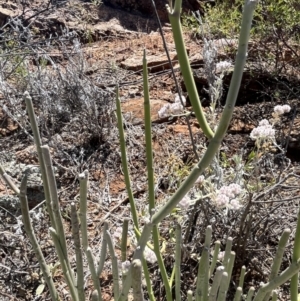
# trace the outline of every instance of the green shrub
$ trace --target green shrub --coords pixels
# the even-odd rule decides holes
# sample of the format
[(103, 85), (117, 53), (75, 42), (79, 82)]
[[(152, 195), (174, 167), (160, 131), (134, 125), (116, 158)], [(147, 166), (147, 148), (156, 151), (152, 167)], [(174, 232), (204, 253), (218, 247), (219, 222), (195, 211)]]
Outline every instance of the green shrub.
[[(296, 0), (280, 0), (276, 1), (268, 0), (258, 2), (254, 17), (252, 33), (255, 37), (268, 39), (274, 36), (274, 30), (278, 34), (288, 36), (295, 39), (299, 39), (300, 13), (299, 4), (296, 3)], [(205, 15), (204, 20), (209, 26), (212, 34), (221, 38), (237, 36), (240, 28), (240, 22), (244, 0), (238, 0), (234, 1), (230, 0), (218, 0), (214, 6), (210, 5), (205, 5)], [(191, 20), (187, 20), (187, 24)]]

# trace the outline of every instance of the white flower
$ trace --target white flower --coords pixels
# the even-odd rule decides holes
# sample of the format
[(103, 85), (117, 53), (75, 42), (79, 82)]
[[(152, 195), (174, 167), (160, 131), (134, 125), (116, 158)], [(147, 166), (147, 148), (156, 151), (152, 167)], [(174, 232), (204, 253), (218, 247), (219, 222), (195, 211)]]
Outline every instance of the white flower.
[(113, 234), (114, 238), (119, 239), (121, 239), (122, 235), (122, 231), (123, 231), (122, 227), (117, 227), (119, 228), (116, 228), (115, 232)]
[(290, 106), (286, 104), (287, 105), (283, 105), (282, 107), (285, 114), (286, 113), (290, 112), (291, 108)]
[(286, 104), (287, 105), (278, 105), (274, 107), (274, 112), (278, 114), (279, 115), (284, 115), (282, 114), (290, 112), (291, 108), (290, 106)]
[[(176, 93), (175, 96), (175, 103), (180, 103), (181, 104), (180, 98), (178, 93)], [(182, 101), (184, 105), (185, 107), (186, 105), (186, 100), (185, 96), (181, 95)]]
[[(159, 118), (163, 118), (167, 117), (171, 115), (178, 115), (182, 113), (184, 108), (181, 104), (179, 100), (179, 103), (177, 99), (175, 99), (175, 103), (169, 104), (165, 104), (158, 112), (158, 114)], [(183, 102), (186, 103), (184, 96), (181, 96), (184, 98)], [(179, 95), (178, 98), (179, 99)]]
[(234, 196), (234, 195), (230, 188), (228, 187), (230, 186), (222, 186), (218, 192), (218, 194), (223, 194), (227, 196), (229, 198), (233, 198)]
[(239, 184), (233, 183), (229, 185), (229, 188), (234, 195), (236, 196), (240, 194), (242, 190), (241, 186)]
[(128, 261), (120, 262), (119, 260), (118, 264), (119, 262), (119, 268), (121, 269), (122, 273), (122, 275), (126, 275), (128, 272), (131, 264), (130, 261), (126, 260)]
[(152, 264), (154, 264), (157, 260), (155, 253), (150, 249), (146, 246), (145, 250), (144, 251), (144, 257), (146, 261)]
[(278, 105), (274, 107), (274, 112), (278, 114), (279, 115), (285, 114), (284, 113), (284, 111), (283, 106), (279, 105)]
[(236, 210), (240, 209), (242, 206), (238, 200), (236, 199), (232, 199), (229, 204), (228, 207), (229, 209)]
[(268, 120), (267, 119), (263, 119), (259, 122), (259, 126), (270, 126), (270, 124)]
[(256, 140), (260, 138), (267, 139), (267, 138), (272, 139), (276, 138), (275, 137), (275, 131), (266, 119), (263, 119), (263, 120), (259, 122), (259, 126), (255, 128), (251, 131), (250, 136), (253, 140)]
[(190, 198), (187, 196), (185, 196), (178, 204), (178, 206), (182, 209), (186, 209), (190, 206), (191, 202)]
[(217, 192), (217, 196), (215, 200), (216, 204), (219, 208), (226, 208), (236, 210), (240, 208), (241, 206), (239, 202), (236, 198), (242, 191), (242, 189), (240, 185), (235, 183), (233, 183), (228, 186), (222, 186)]
[(232, 67), (232, 64), (230, 62), (226, 61), (221, 61), (223, 62), (220, 62), (216, 64), (216, 68), (217, 72), (221, 72), (226, 71), (231, 67)]
[(196, 181), (195, 184), (202, 184), (204, 180), (204, 176), (202, 175), (200, 175)]
[(229, 202), (229, 197), (227, 195), (223, 194), (218, 194), (215, 200), (216, 206), (220, 208), (224, 208), (228, 206)]
[(171, 114), (178, 115), (182, 113), (183, 111), (183, 105), (182, 107), (181, 103), (176, 102), (172, 104), (171, 103), (170, 108)]
[(218, 260), (221, 261), (224, 259), (225, 251), (222, 251), (218, 253)]
[(158, 112), (159, 119), (160, 118), (168, 117), (170, 114), (169, 112), (170, 108), (170, 104), (165, 104)]

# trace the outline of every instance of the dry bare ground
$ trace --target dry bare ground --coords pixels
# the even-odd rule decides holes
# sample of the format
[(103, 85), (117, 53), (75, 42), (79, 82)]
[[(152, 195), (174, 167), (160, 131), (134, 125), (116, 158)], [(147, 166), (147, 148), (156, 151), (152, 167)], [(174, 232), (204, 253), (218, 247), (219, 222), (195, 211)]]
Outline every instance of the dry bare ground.
[[(37, 166), (37, 156), (22, 96), (26, 89), (32, 95), (43, 141), (50, 146), (56, 170), (60, 201), (69, 247), (71, 262), (75, 261), (70, 229), (70, 202), (78, 199), (78, 173), (89, 169), (89, 191), (88, 208), (89, 244), (97, 257), (102, 239), (101, 229), (104, 220), (108, 221), (113, 234), (120, 228), (125, 217), (131, 217), (122, 170), (114, 109), (115, 84), (119, 82), (133, 189), (138, 211), (142, 221), (147, 211), (147, 181), (143, 129), (143, 92), (141, 74), (143, 49), (146, 48), (149, 65), (157, 203), (162, 205), (183, 180), (195, 161), (186, 119), (181, 117), (159, 119), (158, 111), (164, 104), (174, 102), (176, 89), (155, 18), (145, 16), (145, 11), (133, 6), (130, 11), (124, 11), (121, 6), (85, 2), (75, 1), (54, 1), (50, 5), (35, 0), (31, 3), (8, 1), (1, 4), (0, 19), (2, 27), (0, 41), (2, 48), (1, 55), (0, 119), (1, 163), (16, 183), (20, 183), (23, 171), (30, 169), (32, 174), (28, 190), (28, 198), (37, 235), (47, 262), (52, 268), (53, 279), (63, 300), (71, 300), (48, 232), (49, 222), (43, 203), (43, 190)], [(172, 239), (176, 222), (181, 222), (184, 232), (184, 254), (182, 264), (182, 292), (194, 288), (198, 261), (207, 225), (213, 225), (213, 242), (220, 239), (222, 251), (229, 236), (233, 237), (236, 261), (231, 288), (233, 292), (242, 265), (246, 265), (245, 292), (251, 286), (258, 287), (261, 281), (266, 281), (279, 238), (283, 230), (288, 227), (294, 230), (299, 204), (300, 149), (299, 84), (299, 46), (288, 47), (282, 44), (282, 56), (276, 58), (276, 63), (267, 60), (266, 52), (273, 53), (274, 45), (270, 42), (263, 45), (251, 40), (249, 51), (249, 58), (233, 119), (220, 151), (220, 165), (213, 165), (205, 176), (210, 177), (219, 169), (235, 170), (234, 154), (246, 161), (255, 146), (248, 134), (264, 118), (271, 119), (274, 105), (289, 103), (292, 109), (277, 126), (277, 141), (286, 152), (281, 153), (271, 148), (259, 158), (256, 167), (243, 176), (248, 185), (254, 188), (244, 202), (243, 210), (226, 215), (212, 205), (208, 197), (183, 212), (175, 211), (160, 226), (165, 262), (170, 274), (174, 260)], [(43, 285), (42, 275), (35, 256), (21, 224), (19, 203), (13, 192), (0, 179), (0, 299), (4, 301), (13, 300), (49, 300), (49, 292)], [(208, 88), (202, 55), (203, 41), (185, 31), (185, 38), (199, 93), (209, 121), (213, 122), (209, 106)], [(163, 28), (175, 73), (185, 95), (185, 88), (180, 73), (170, 27), (165, 21)], [(235, 40), (212, 40), (218, 50), (218, 60), (234, 59)], [(109, 258), (100, 278), (104, 300), (112, 300), (112, 279), (111, 268)], [(208, 143), (195, 118), (191, 117), (190, 122), (194, 140), (200, 155)], [(150, 266), (156, 300), (166, 300), (156, 263)], [(221, 113), (231, 76), (230, 72), (224, 76), (223, 94), (214, 117), (217, 121)], [(283, 261), (282, 270), (290, 263), (293, 238), (291, 238)], [(134, 248), (133, 232), (131, 227), (128, 249), (129, 259)], [(279, 291), (280, 300), (288, 300), (286, 284)], [(87, 272), (86, 295), (91, 296), (92, 283)], [(14, 23), (9, 17), (21, 16), (19, 23)], [(10, 41), (3, 39), (8, 32), (11, 37)], [(116, 248), (119, 253), (119, 242), (116, 234)], [(191, 110), (188, 102), (186, 110)], [(275, 76), (274, 70), (280, 70)]]

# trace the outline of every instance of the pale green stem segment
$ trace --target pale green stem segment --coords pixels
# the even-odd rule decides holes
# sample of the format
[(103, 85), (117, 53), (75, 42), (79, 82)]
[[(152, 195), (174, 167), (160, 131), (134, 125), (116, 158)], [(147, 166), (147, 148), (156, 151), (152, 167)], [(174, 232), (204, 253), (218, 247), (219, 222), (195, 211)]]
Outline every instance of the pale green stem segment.
[(98, 294), (98, 301), (102, 301), (102, 298), (100, 284), (98, 276), (96, 272), (95, 260), (92, 254), (90, 247), (88, 247), (85, 251), (88, 263), (89, 269), (91, 273), (92, 280), (95, 288)]
[(217, 261), (221, 243), (219, 242), (221, 241), (217, 241), (216, 240), (215, 245), (212, 261), (210, 267), (209, 276), (210, 278), (213, 273), (216, 266)]
[(92, 301), (98, 301), (99, 298), (97, 290), (94, 290), (92, 293)]
[(126, 261), (127, 257), (127, 243), (128, 233), (129, 219), (127, 218), (126, 217), (123, 221), (122, 237), (121, 240), (121, 261), (124, 262)]
[[(273, 260), (273, 262), (270, 275), (269, 276), (269, 281), (273, 280), (278, 274), (281, 264), (284, 253), (291, 231), (290, 229), (285, 229), (279, 241), (279, 242), (276, 254)], [(273, 292), (268, 292), (270, 293), (267, 293), (264, 299), (264, 301), (268, 301), (269, 300), (272, 293)]]
[[(297, 225), (296, 229), (294, 245), (292, 259), (293, 262), (297, 262), (300, 258), (300, 209), (298, 212), (297, 221)], [(298, 287), (299, 277), (299, 273), (297, 273), (292, 277), (290, 287), (291, 301), (297, 301), (298, 299)]]
[(196, 301), (207, 301), (208, 297), (209, 275), (209, 262), (210, 248), (212, 233), (212, 228), (213, 227), (209, 226), (206, 228), (206, 232), (204, 245), (199, 263), (197, 279), (196, 288)]
[(120, 147), (121, 151), (122, 167), (124, 175), (126, 187), (130, 204), (132, 217), (133, 219), (134, 226), (138, 231), (139, 227), (138, 222), (138, 218), (135, 204), (130, 178), (128, 166), (125, 137), (123, 126), (123, 120), (121, 108), (121, 104), (119, 96), (119, 88), (117, 84), (116, 91), (116, 102), (117, 120), (119, 133)]
[[(151, 112), (149, 91), (148, 82), (148, 75), (146, 54), (146, 50), (144, 48), (143, 63), (143, 76), (144, 98), (144, 110), (145, 128), (146, 148), (148, 187), (149, 213), (151, 217), (153, 211), (155, 208), (155, 190), (154, 177), (153, 158), (152, 141)], [(166, 270), (160, 250), (159, 233), (157, 224), (153, 228), (153, 233), (154, 251), (156, 255), (166, 294), (167, 301), (172, 301), (172, 295), (171, 288)]]
[[(127, 241), (128, 233), (129, 219), (127, 218), (125, 218), (123, 222), (122, 236), (121, 241), (121, 262), (125, 262), (127, 258)], [(122, 273), (122, 282), (124, 282), (126, 278), (126, 273), (123, 273), (123, 270)]]
[(241, 299), (242, 293), (243, 291), (241, 287), (238, 287), (235, 294), (234, 301), (240, 301)]
[(181, 289), (180, 291), (181, 285), (181, 255), (182, 237), (182, 233), (180, 224), (177, 224), (176, 227), (176, 233), (175, 231), (176, 238), (175, 257), (175, 295), (176, 301), (181, 301)]
[(228, 277), (227, 290), (227, 292), (229, 287), (232, 274), (233, 266), (234, 266), (235, 256), (236, 255), (235, 252), (231, 251), (229, 260), (227, 268)]
[(216, 272), (214, 276), (213, 282), (210, 290), (209, 295), (208, 301), (215, 301), (217, 300), (218, 292), (221, 282), (222, 276), (224, 271), (224, 267), (223, 266), (219, 266), (216, 270)]
[(52, 227), (56, 229), (55, 219), (54, 216), (52, 208), (50, 192), (48, 182), (46, 171), (41, 148), (42, 145), (40, 136), (38, 126), (34, 112), (33, 106), (32, 99), (27, 91), (24, 93), (24, 97), (29, 118), (31, 126), (33, 132), (34, 140), (37, 150), (40, 169), (41, 171), (42, 179), (44, 186), (43, 185), (45, 195), (46, 205)]
[[(138, 217), (133, 194), (131, 186), (128, 164), (126, 150), (125, 136), (123, 126), (123, 120), (121, 108), (121, 104), (119, 96), (119, 88), (117, 85), (116, 90), (116, 103), (117, 119), (119, 134), (120, 146), (121, 152), (122, 166), (125, 180), (126, 188), (128, 194), (133, 222), (135, 230), (136, 237), (140, 240), (139, 226), (138, 221)], [(143, 255), (139, 259), (142, 261), (145, 279), (147, 284), (147, 288), (150, 300), (153, 301), (155, 300), (148, 269), (146, 261), (143, 259)], [(129, 286), (129, 278), (127, 277), (128, 282), (126, 282), (126, 286), (123, 287), (123, 291), (129, 290), (131, 283)], [(120, 296), (121, 299), (126, 300), (128, 292), (125, 294)], [(147, 242), (148, 238), (147, 240), (141, 239)], [(150, 237), (151, 230), (149, 234)]]
[(184, 42), (181, 24), (180, 19), (182, 0), (176, 0), (175, 3), (174, 9), (167, 7), (169, 14), (169, 19), (172, 27), (173, 35), (179, 62), (184, 81), (189, 97), (191, 103), (197, 119), (202, 130), (207, 138), (211, 139), (214, 134), (210, 128), (206, 120), (201, 104), (195, 83), (193, 76)]
[(21, 205), (22, 217), (25, 230), (28, 236), (38, 261), (46, 283), (49, 289), (52, 301), (60, 301), (59, 297), (52, 278), (51, 273), (43, 255), (42, 251), (34, 233), (30, 218), (27, 197), (27, 176), (25, 175), (22, 180), (20, 188), (19, 195)]
[(7, 185), (19, 196), (20, 192), (19, 188), (14, 184), (9, 175), (5, 172), (4, 168), (0, 165), (0, 174), (4, 180)]
[(250, 287), (247, 295), (246, 301), (251, 301), (254, 295), (255, 289), (254, 287)]
[(106, 238), (108, 246), (109, 251), (111, 256), (112, 263), (113, 281), (113, 285), (114, 299), (116, 300), (119, 298), (120, 294), (119, 280), (118, 263), (117, 257), (115, 253), (115, 249), (113, 241), (111, 236), (108, 230), (107, 230), (105, 234), (106, 234)]
[(187, 295), (187, 301), (193, 301), (193, 292), (190, 290), (188, 290)]
[(228, 276), (227, 272), (224, 271), (222, 275), (220, 286), (219, 290), (218, 295), (217, 301), (224, 301), (226, 300), (227, 290)]
[(228, 268), (230, 256), (232, 247), (232, 243), (233, 241), (232, 237), (228, 237), (226, 244), (225, 252), (224, 254), (223, 265), (225, 269), (225, 270), (228, 274)]
[(246, 270), (246, 268), (247, 267), (243, 266), (242, 265), (241, 272), (239, 280), (239, 287), (243, 288), (244, 283), (244, 279)]
[(79, 214), (79, 215), (81, 226), (82, 242), (83, 250), (86, 251), (88, 247), (88, 243), (87, 222), (87, 203), (88, 183), (88, 172), (86, 169), (85, 171), (80, 174), (79, 173), (80, 191)]
[(47, 183), (48, 185), (52, 202), (51, 201), (55, 223), (56, 228), (55, 229), (59, 239), (61, 248), (68, 268), (74, 284), (75, 284), (75, 278), (69, 259), (67, 251), (67, 246), (64, 229), (63, 224), (58, 197), (57, 187), (55, 177), (54, 171), (50, 154), (49, 146), (41, 146), (41, 150), (43, 158), (44, 164), (45, 169), (48, 181)]
[(297, 260), (299, 261), (294, 262), (285, 270), (279, 275), (271, 281), (270, 281), (262, 286), (258, 291), (253, 301), (262, 301), (267, 293), (276, 289), (276, 288), (284, 283), (290, 279), (296, 274), (299, 273), (300, 265), (300, 259)]
[(85, 299), (84, 284), (84, 275), (83, 264), (82, 253), (80, 235), (80, 230), (79, 221), (76, 209), (76, 205), (73, 201), (71, 204), (71, 215), (72, 233), (74, 244), (76, 259), (76, 263), (77, 279), (76, 279), (79, 301), (84, 301)]
[[(137, 247), (132, 260), (137, 259), (143, 260), (142, 259), (144, 258), (143, 255), (144, 250), (152, 231), (153, 225), (154, 224), (150, 222), (150, 223), (145, 224), (143, 231), (144, 235), (140, 237), (139, 244), (139, 246)], [(131, 278), (132, 272), (132, 265), (131, 265), (127, 274), (126, 280), (123, 284), (123, 286), (119, 301), (123, 301), (127, 300), (127, 296), (131, 285), (132, 276)], [(155, 300), (152, 289), (151, 282), (149, 287), (147, 282), (147, 286), (147, 287), (150, 299), (151, 300)], [(145, 268), (148, 272), (146, 265), (146, 268), (143, 264), (144, 274), (145, 272)], [(151, 291), (149, 291), (149, 288), (151, 288)], [(150, 282), (150, 278), (149, 276), (149, 280)], [(147, 281), (147, 277), (146, 280)]]
[(132, 263), (132, 282), (133, 296), (133, 300), (138, 301), (144, 301), (144, 299), (142, 287), (142, 265), (140, 260), (139, 259), (135, 259)]
[(61, 247), (59, 237), (55, 229), (51, 227), (50, 226), (49, 230), (56, 249), (60, 264), (61, 264), (62, 270), (67, 284), (70, 291), (71, 297), (73, 301), (79, 301), (78, 293), (77, 292), (72, 276), (70, 272), (66, 261), (65, 261), (63, 249)]
[(104, 266), (105, 261), (106, 257), (107, 249), (107, 243), (106, 234), (105, 234), (108, 229), (108, 223), (106, 222), (104, 222), (103, 226), (102, 247), (101, 245), (100, 257), (97, 269), (97, 273), (98, 277), (99, 278)]
[(273, 290), (272, 293), (272, 301), (277, 301), (278, 295), (276, 290)]
[[(247, 0), (243, 13), (243, 18), (239, 42), (238, 50), (236, 58), (236, 62), (229, 90), (224, 111), (221, 118), (220, 123), (214, 136), (211, 140), (209, 145), (201, 161), (196, 165), (187, 178), (182, 184), (177, 191), (161, 209), (153, 215), (150, 225), (152, 224), (156, 225), (164, 219), (191, 189), (198, 178), (210, 164), (215, 156), (227, 131), (233, 112), (234, 107), (242, 78), (244, 66), (245, 64), (248, 44), (253, 14), (257, 1)], [(139, 246), (144, 250), (144, 243), (146, 244), (149, 239), (151, 232), (147, 227), (144, 227), (143, 231), (140, 237)], [(117, 100), (118, 117), (119, 130), (123, 131), (123, 127), (121, 109), (118, 101)], [(177, 5), (182, 3), (177, 0), (175, 3), (175, 10)], [(137, 258), (138, 254), (134, 254), (134, 258)], [(118, 88), (117, 90), (117, 98), (118, 100)], [(125, 147), (124, 140), (124, 136), (123, 139), (123, 144)], [(125, 156), (126, 161), (126, 152), (124, 152)]]

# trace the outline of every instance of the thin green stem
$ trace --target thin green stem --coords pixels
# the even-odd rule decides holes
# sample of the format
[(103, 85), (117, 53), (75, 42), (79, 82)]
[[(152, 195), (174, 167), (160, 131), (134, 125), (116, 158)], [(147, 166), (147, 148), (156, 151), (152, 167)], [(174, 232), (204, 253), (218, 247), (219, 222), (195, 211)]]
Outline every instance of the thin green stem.
[[(152, 138), (151, 115), (150, 98), (149, 94), (148, 79), (148, 75), (146, 54), (146, 50), (144, 48), (143, 63), (143, 76), (144, 98), (144, 105), (145, 127), (146, 149), (148, 185), (148, 191), (149, 213), (151, 217), (152, 212), (155, 208), (155, 199), (154, 174), (153, 161)], [(153, 226), (153, 233), (154, 251), (156, 255), (165, 290), (167, 301), (172, 301), (172, 294), (167, 273), (160, 250), (159, 233), (157, 225)]]
[(176, 233), (175, 231), (176, 238), (175, 257), (175, 295), (176, 301), (181, 301), (181, 256), (182, 237), (181, 228), (180, 224), (177, 224), (176, 227)]
[(211, 139), (214, 134), (210, 128), (206, 120), (201, 104), (195, 83), (190, 65), (189, 60), (183, 38), (182, 27), (181, 28), (180, 17), (182, 0), (176, 0), (175, 5), (173, 10), (168, 9), (169, 15), (169, 19), (172, 27), (175, 44), (181, 71), (183, 76), (186, 88), (188, 92), (189, 98), (198, 121), (200, 126), (207, 138)]
[(133, 219), (134, 226), (135, 226), (137, 230), (139, 229), (138, 218), (136, 207), (131, 184), (128, 166), (125, 138), (123, 126), (123, 120), (121, 108), (121, 104), (119, 96), (119, 88), (117, 85), (116, 90), (116, 104), (117, 118), (119, 134), (120, 146), (121, 151), (122, 167), (124, 175), (126, 187), (130, 204), (132, 217)]
[(79, 221), (76, 209), (75, 203), (73, 201), (71, 204), (71, 214), (72, 234), (73, 238), (76, 257), (76, 263), (77, 279), (76, 284), (77, 282), (77, 289), (78, 293), (79, 301), (84, 301), (85, 299), (84, 286), (84, 275), (83, 264), (82, 253), (80, 236)]
[(46, 283), (50, 292), (51, 298), (54, 301), (60, 301), (59, 297), (52, 278), (51, 273), (43, 255), (41, 248), (36, 238), (32, 225), (30, 218), (27, 197), (27, 176), (25, 175), (21, 182), (20, 190), (19, 195), (21, 207), (23, 222), (26, 233), (28, 236), (38, 261)]
[(39, 132), (37, 121), (34, 112), (33, 106), (32, 99), (27, 91), (25, 91), (24, 96), (27, 110), (31, 126), (33, 132), (34, 140), (37, 150), (39, 163), (42, 177), (44, 191), (47, 209), (52, 227), (56, 229), (55, 219), (54, 216), (51, 203), (51, 198), (46, 171), (43, 157), (41, 148), (42, 144)]
[(206, 232), (204, 246), (199, 263), (197, 279), (196, 290), (196, 301), (204, 301), (208, 300), (208, 296), (209, 276), (209, 258), (210, 248), (212, 233), (212, 228), (213, 227), (209, 226), (206, 228)]
[[(292, 262), (297, 262), (300, 258), (300, 209), (298, 212), (297, 220), (297, 224), (295, 236), (294, 245), (293, 249)], [(297, 301), (298, 299), (298, 285), (299, 273), (297, 273), (292, 277), (290, 287), (291, 301)]]
[(55, 229), (51, 227), (50, 226), (49, 230), (56, 249), (60, 264), (67, 284), (70, 291), (71, 297), (73, 301), (79, 301), (77, 290), (73, 281), (73, 279), (68, 267), (67, 262), (65, 261), (63, 249), (61, 247), (59, 238), (57, 233)]
[[(279, 271), (284, 253), (286, 245), (288, 241), (291, 230), (289, 229), (285, 229), (279, 241), (279, 242), (276, 254), (273, 260), (273, 262), (270, 275), (269, 276), (269, 281), (270, 281), (276, 277)], [(264, 301), (268, 301), (270, 297), (272, 292), (269, 292), (264, 299)]]

